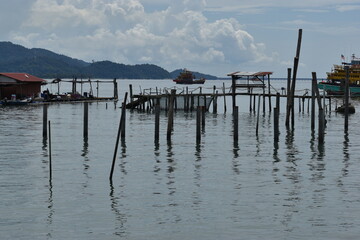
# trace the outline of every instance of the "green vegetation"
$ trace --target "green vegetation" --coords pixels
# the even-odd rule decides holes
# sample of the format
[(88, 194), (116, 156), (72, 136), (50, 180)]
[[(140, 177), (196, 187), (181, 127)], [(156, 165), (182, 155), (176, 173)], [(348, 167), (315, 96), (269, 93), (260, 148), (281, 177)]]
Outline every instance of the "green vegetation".
[(107, 78), (130, 79), (168, 79), (172, 77), (169, 72), (158, 66), (150, 64), (130, 65), (121, 64), (105, 61), (90, 63), (80, 60), (75, 59), (46, 50), (37, 48), (29, 49), (22, 46), (14, 44), (10, 42), (0, 42), (0, 72), (25, 72), (43, 78), (70, 78), (74, 77)]

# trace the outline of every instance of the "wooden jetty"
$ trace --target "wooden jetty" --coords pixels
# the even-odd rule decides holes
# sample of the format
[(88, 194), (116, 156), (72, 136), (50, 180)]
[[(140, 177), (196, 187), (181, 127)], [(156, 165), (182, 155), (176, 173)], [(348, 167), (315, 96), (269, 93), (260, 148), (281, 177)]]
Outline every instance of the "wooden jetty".
[[(37, 101), (44, 102), (71, 102), (94, 101), (118, 101), (118, 92), (117, 81), (115, 77), (112, 81), (98, 80), (91, 80), (90, 78), (86, 80), (80, 79), (80, 80), (75, 77), (71, 80), (62, 80), (57, 78), (46, 84), (57, 84), (57, 93), (51, 93), (48, 89), (43, 91), (40, 98), (36, 99)], [(99, 84), (104, 84), (112, 83), (114, 86), (114, 92), (113, 96), (105, 97), (99, 97)], [(71, 92), (61, 93), (60, 88), (60, 82), (71, 83), (72, 88)], [(83, 91), (83, 84), (88, 84), (91, 90), (88, 92)], [(94, 83), (96, 86), (96, 94), (94, 93), (93, 88)], [(77, 85), (81, 84), (80, 85), (80, 91), (78, 91)]]

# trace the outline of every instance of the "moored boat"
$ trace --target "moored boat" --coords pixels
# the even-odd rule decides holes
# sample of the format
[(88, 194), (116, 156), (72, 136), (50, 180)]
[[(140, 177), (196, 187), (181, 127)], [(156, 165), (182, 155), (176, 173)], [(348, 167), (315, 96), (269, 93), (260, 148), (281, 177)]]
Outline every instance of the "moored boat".
[[(327, 80), (323, 81), (318, 84), (319, 89), (324, 89), (328, 94), (333, 95), (342, 95), (344, 94), (346, 74), (345, 66), (349, 66), (349, 91), (352, 96), (360, 96), (360, 58), (356, 58), (353, 53), (351, 63), (342, 62), (342, 65), (335, 65), (331, 72), (327, 72)], [(344, 58), (343, 54), (342, 56), (343, 60)]]
[(172, 80), (178, 84), (203, 84), (205, 83), (205, 79), (204, 78), (196, 79), (195, 78), (194, 74), (186, 69), (184, 69), (184, 71), (180, 73), (178, 77), (176, 79)]

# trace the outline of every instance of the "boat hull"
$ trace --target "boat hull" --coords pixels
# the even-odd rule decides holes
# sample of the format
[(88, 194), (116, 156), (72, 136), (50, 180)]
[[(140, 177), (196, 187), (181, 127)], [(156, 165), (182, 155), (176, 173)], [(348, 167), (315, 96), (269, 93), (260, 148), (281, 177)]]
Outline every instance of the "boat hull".
[(175, 79), (176, 80), (172, 80), (177, 83), (175, 84), (204, 84), (205, 82), (205, 80), (201, 79), (199, 80), (187, 81)]
[[(344, 94), (344, 90), (342, 86), (339, 84), (328, 83), (324, 82), (321, 82), (318, 84), (318, 88), (321, 89), (325, 90), (328, 94), (335, 95), (342, 95)], [(348, 87), (351, 95), (360, 95), (360, 85), (353, 85)]]

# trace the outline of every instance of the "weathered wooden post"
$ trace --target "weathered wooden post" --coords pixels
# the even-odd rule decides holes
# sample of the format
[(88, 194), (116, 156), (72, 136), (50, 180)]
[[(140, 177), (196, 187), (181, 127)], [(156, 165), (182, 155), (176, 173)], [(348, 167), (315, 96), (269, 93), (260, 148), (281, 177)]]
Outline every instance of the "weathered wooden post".
[(213, 113), (216, 114), (217, 112), (217, 102), (218, 96), (218, 92), (217, 90), (213, 99)]
[(268, 91), (269, 105), (269, 111), (270, 113), (272, 108), (271, 97), (271, 93), (270, 78), (270, 74), (267, 75), (268, 79)]
[[(125, 98), (122, 104), (122, 112), (121, 116), (122, 120), (120, 121), (122, 121), (121, 132), (121, 140), (124, 141), (125, 141), (126, 133), (126, 100)], [(127, 93), (124, 95), (127, 96)]]
[(172, 89), (171, 92), (169, 104), (168, 117), (167, 137), (168, 142), (170, 139), (171, 141), (171, 134), (173, 130), (173, 122), (174, 106), (174, 102), (176, 91), (176, 89)]
[(223, 87), (224, 101), (224, 110), (225, 114), (227, 110), (226, 101), (226, 97), (225, 93), (226, 95), (225, 84), (223, 81)]
[(252, 112), (252, 91), (250, 91), (249, 98), (249, 112)]
[(279, 141), (279, 112), (278, 108), (275, 107), (274, 110), (274, 116), (273, 114), (274, 120), (274, 141), (277, 142)]
[(84, 102), (84, 114), (83, 118), (84, 116), (83, 121), (83, 138), (88, 138), (88, 102)]
[(311, 106), (311, 130), (313, 131), (315, 128), (315, 102), (316, 104), (315, 98), (316, 90), (315, 92), (316, 85), (317, 83), (316, 74), (314, 71), (312, 74), (312, 85)]
[(113, 79), (114, 87), (114, 99), (118, 99), (118, 90), (116, 78)]
[(155, 142), (157, 143), (159, 141), (159, 137), (160, 121), (160, 100), (159, 98), (155, 99), (157, 100), (155, 107)]
[(238, 141), (238, 125), (239, 113), (238, 115), (239, 107), (237, 106), (235, 106), (233, 117), (234, 131), (234, 142), (237, 143)]
[(96, 89), (97, 91), (97, 99), (99, 96), (99, 80), (96, 81), (97, 85)]
[(276, 100), (276, 107), (274, 109), (274, 141), (277, 142), (279, 141), (279, 120), (280, 104), (280, 93), (277, 93)]
[(196, 143), (197, 145), (200, 144), (201, 140), (201, 108), (199, 107), (197, 107), (196, 118)]
[(232, 99), (233, 111), (233, 113), (236, 106), (236, 78), (233, 74), (232, 76)]
[(324, 123), (325, 125), (324, 109), (319, 107), (319, 125), (318, 140), (320, 144), (324, 143), (324, 130), (325, 128)]
[[(130, 103), (134, 102), (133, 101), (133, 91), (132, 84), (129, 84), (130, 99)], [(133, 110), (133, 105), (131, 105), (132, 107)]]
[(47, 118), (48, 120), (47, 113), (47, 108), (48, 108), (47, 104), (44, 104), (43, 107), (43, 138), (47, 138)]
[(256, 110), (256, 96), (254, 93), (253, 98), (253, 111), (255, 114)]
[(349, 93), (350, 95), (349, 86), (349, 67), (347, 64), (345, 67), (346, 76), (345, 81), (345, 97), (344, 95), (345, 113), (344, 130), (347, 134), (348, 130), (348, 124), (349, 106)]
[[(110, 173), (109, 180), (112, 181), (112, 178), (114, 170), (116, 159), (118, 148), (120, 138), (121, 134), (121, 130), (123, 129), (124, 121), (123, 113), (121, 115), (119, 123), (118, 131), (117, 136), (115, 147), (113, 158), (111, 169)], [(126, 105), (126, 101), (128, 93), (126, 91), (124, 99), (125, 106)], [(122, 111), (122, 113), (127, 109), (123, 108)]]
[(201, 115), (202, 123), (202, 127), (203, 131), (205, 127), (205, 119), (206, 121), (205, 117), (206, 111), (206, 107), (205, 106), (201, 106), (201, 111), (202, 117)]
[(265, 88), (263, 88), (263, 113), (264, 115), (266, 110), (265, 107), (266, 109), (265, 104), (266, 104), (265, 101)]
[(51, 182), (52, 176), (52, 156), (51, 141), (51, 125), (50, 121), (48, 122), (49, 128), (49, 176)]
[(259, 123), (260, 109), (260, 101), (261, 95), (258, 95), (258, 104), (257, 115), (256, 130), (256, 136), (258, 136)]

